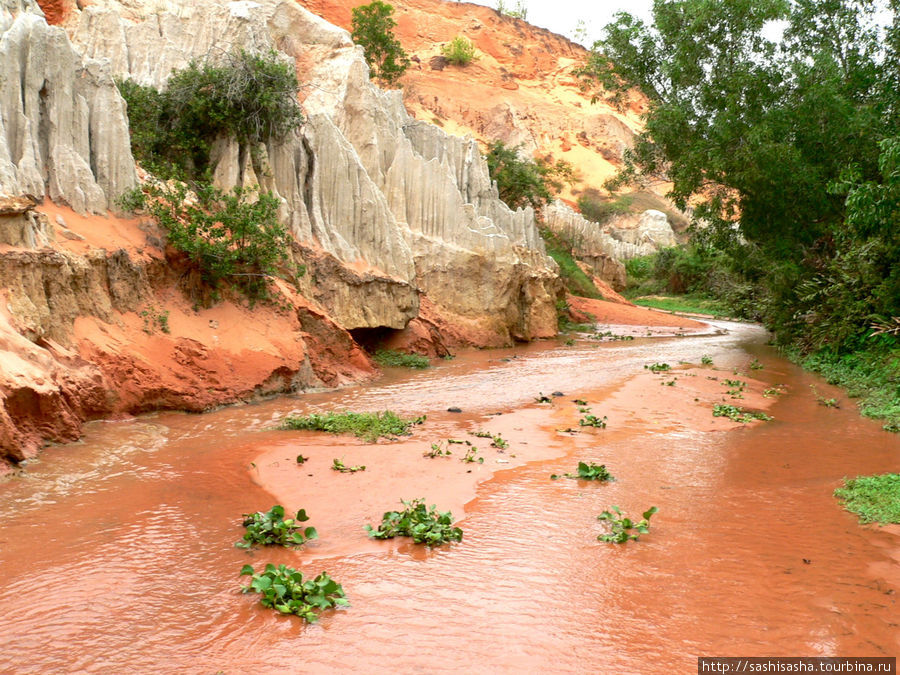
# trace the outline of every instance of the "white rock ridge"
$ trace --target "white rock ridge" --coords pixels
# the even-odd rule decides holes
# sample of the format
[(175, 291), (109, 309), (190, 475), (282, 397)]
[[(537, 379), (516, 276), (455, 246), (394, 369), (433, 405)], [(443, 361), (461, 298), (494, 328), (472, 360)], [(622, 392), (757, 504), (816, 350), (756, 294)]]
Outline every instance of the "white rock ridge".
[(131, 156), (125, 108), (106, 64), (81, 57), (72, 46), (63, 29), (47, 25), (40, 8), (31, 0), (2, 0), (0, 18), (0, 63), (4, 69), (0, 81), (0, 196), (29, 195), (39, 200), (46, 196), (82, 212), (104, 213), (121, 193), (137, 184), (134, 162)]
[(114, 1), (87, 6), (72, 29), (73, 43), (90, 58), (107, 59), (112, 73), (161, 88), (172, 70), (183, 67), (192, 59), (235, 49), (275, 50), (297, 63), (308, 121), (292, 138), (266, 146), (262, 165), (251, 166), (235, 143), (224, 141), (216, 149), (216, 179), (221, 187), (258, 181), (282, 199), (282, 216), (299, 241), (321, 249), (349, 267), (369, 274), (371, 282), (342, 284), (335, 280), (310, 289), (345, 329), (382, 326), (401, 328), (418, 312), (418, 293), (423, 292), (449, 313), (479, 321), (506, 341), (548, 335), (555, 330), (556, 265), (546, 255), (530, 209), (513, 211), (500, 201), (475, 142), (451, 136), (434, 126), (414, 121), (404, 109), (399, 92), (385, 92), (371, 84), (361, 49), (353, 45), (348, 34), (290, 1), (177, 3), (139, 20), (126, 19), (123, 7)]

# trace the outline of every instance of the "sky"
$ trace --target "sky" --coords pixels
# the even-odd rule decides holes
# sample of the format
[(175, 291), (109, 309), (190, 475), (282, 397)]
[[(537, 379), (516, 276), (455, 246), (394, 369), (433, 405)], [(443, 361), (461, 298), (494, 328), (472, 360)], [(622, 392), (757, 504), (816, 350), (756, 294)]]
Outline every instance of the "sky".
[[(613, 15), (619, 11), (626, 11), (649, 22), (652, 0), (503, 0), (504, 5), (511, 9), (515, 9), (517, 2), (522, 1), (527, 11), (527, 22), (573, 39), (575, 38), (574, 32), (580, 19), (584, 20), (587, 32), (586, 47), (599, 38), (602, 27), (612, 21)], [(470, 0), (470, 1), (497, 9), (498, 0)]]

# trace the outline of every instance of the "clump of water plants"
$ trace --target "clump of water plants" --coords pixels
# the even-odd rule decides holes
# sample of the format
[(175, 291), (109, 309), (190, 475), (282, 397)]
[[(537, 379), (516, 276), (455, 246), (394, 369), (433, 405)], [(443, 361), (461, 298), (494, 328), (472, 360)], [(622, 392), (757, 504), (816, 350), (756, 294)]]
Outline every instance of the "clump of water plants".
[(644, 368), (649, 370), (655, 373), (671, 371), (671, 366), (667, 363), (655, 363), (650, 365), (645, 365)]
[(833, 494), (839, 499), (846, 510), (858, 515), (861, 523), (871, 523), (876, 522), (884, 524), (895, 523), (900, 523), (900, 474), (890, 473), (870, 476), (861, 476), (851, 479), (845, 478), (843, 486), (836, 489)]
[(422, 355), (416, 354), (408, 354), (394, 350), (378, 349), (374, 356), (375, 361), (382, 367), (402, 367), (416, 369), (425, 369), (430, 367), (430, 362), (428, 358)]
[(606, 510), (597, 517), (599, 521), (606, 521), (610, 527), (610, 532), (598, 535), (597, 540), (612, 543), (625, 543), (630, 540), (638, 541), (641, 534), (646, 534), (649, 530), (651, 516), (658, 512), (658, 508), (653, 506), (642, 514), (642, 520), (635, 522), (623, 515), (619, 507), (611, 506), (612, 511)]
[(483, 464), (484, 458), (478, 455), (478, 448), (470, 443), (464, 456), (460, 458), (460, 461), (467, 463), (476, 463)]
[(427, 458), (447, 457), (453, 454), (452, 453), (449, 448), (444, 448), (444, 442), (442, 441), (435, 443), (431, 443), (431, 450), (423, 453), (423, 456)]
[(578, 462), (577, 473), (568, 473), (560, 475), (552, 474), (549, 478), (556, 480), (563, 477), (567, 478), (584, 480), (607, 481), (615, 480), (614, 478), (608, 471), (604, 465), (600, 465), (592, 463)]
[(831, 408), (838, 408), (839, 406), (838, 401), (834, 398), (826, 398), (820, 394), (818, 390), (814, 384), (811, 384), (810, 387), (819, 405)]
[(605, 341), (629, 341), (634, 340), (634, 336), (616, 334), (611, 331), (604, 332), (597, 332), (592, 336), (594, 340)]
[(760, 370), (764, 368), (764, 366), (758, 359), (754, 358), (749, 367), (750, 367), (751, 370)]
[(709, 366), (713, 365), (713, 359), (708, 355), (703, 355), (701, 358), (701, 364), (705, 366)]
[(335, 607), (348, 606), (342, 586), (329, 577), (327, 573), (323, 572), (313, 579), (304, 581), (302, 573), (283, 564), (276, 566), (269, 562), (262, 573), (256, 573), (252, 565), (245, 565), (240, 571), (241, 576), (248, 575), (252, 577), (249, 585), (241, 587), (243, 593), (255, 592), (261, 594), (260, 603), (265, 607), (275, 609), (284, 614), (295, 614), (311, 624), (318, 619), (318, 612)]
[(343, 473), (354, 473), (367, 470), (365, 465), (347, 466), (343, 463), (342, 459), (334, 458), (331, 469)]
[(727, 404), (716, 404), (713, 409), (713, 416), (718, 417), (726, 417), (734, 422), (745, 423), (755, 420), (770, 421), (772, 417), (762, 412), (754, 411), (748, 411), (736, 406)]
[(299, 466), (300, 465), (304, 464), (309, 458), (302, 455), (303, 454), (298, 454), (296, 458), (296, 462)]
[(235, 546), (241, 548), (248, 549), (255, 545), (279, 545), (287, 547), (301, 546), (309, 540), (318, 539), (317, 529), (310, 527), (303, 528), (299, 524), (309, 520), (304, 509), (300, 509), (293, 518), (285, 518), (285, 511), (282, 505), (275, 505), (267, 512), (258, 512), (251, 514), (244, 514), (243, 525), (247, 530), (241, 541), (236, 542)]
[(324, 431), (335, 434), (353, 434), (369, 442), (374, 442), (380, 437), (392, 438), (401, 435), (410, 435), (411, 426), (424, 423), (426, 416), (410, 419), (403, 419), (391, 411), (387, 410), (382, 412), (370, 413), (341, 412), (315, 413), (306, 416), (290, 415), (283, 420), (279, 428), (290, 430), (313, 430)]
[[(606, 428), (607, 424), (607, 416), (599, 417), (589, 413), (583, 416), (579, 421), (579, 426), (588, 426), (598, 428)], [(587, 413), (589, 409), (581, 411)]]
[(764, 398), (769, 398), (782, 395), (785, 393), (784, 385), (777, 384), (772, 387), (764, 389), (762, 394)]
[(539, 396), (534, 398), (537, 403), (551, 403), (552, 399), (541, 392), (539, 392)]
[(438, 546), (451, 541), (461, 541), (463, 534), (461, 528), (452, 526), (453, 520), (451, 511), (437, 512), (435, 504), (427, 508), (423, 497), (411, 500), (400, 500), (405, 509), (401, 511), (391, 511), (384, 513), (381, 525), (376, 529), (369, 525), (364, 526), (370, 536), (377, 539), (386, 539), (402, 536), (412, 537), (415, 543), (424, 543), (431, 547)]

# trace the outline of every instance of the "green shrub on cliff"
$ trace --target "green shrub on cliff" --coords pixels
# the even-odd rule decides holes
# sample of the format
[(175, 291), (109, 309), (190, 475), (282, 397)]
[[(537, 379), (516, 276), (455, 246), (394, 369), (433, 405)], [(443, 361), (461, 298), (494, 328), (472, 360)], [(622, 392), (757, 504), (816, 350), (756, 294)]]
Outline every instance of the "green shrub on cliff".
[[(147, 183), (142, 191), (134, 190), (121, 201), (129, 210), (144, 210), (155, 217), (168, 234), (168, 243), (186, 258), (197, 282), (188, 286), (200, 293), (200, 299), (216, 299), (218, 289), (225, 285), (233, 287), (252, 301), (268, 298), (271, 279), (278, 275), (290, 277), (303, 275), (303, 268), (293, 264), (290, 254), (292, 238), (277, 218), (279, 202), (271, 193), (256, 194), (253, 190), (236, 187), (228, 194), (208, 185), (198, 186), (189, 201), (187, 187), (181, 183), (170, 185)], [(207, 289), (212, 289), (212, 298), (205, 298)]]
[(231, 137), (253, 151), (258, 144), (282, 138), (304, 121), (297, 98), (299, 87), (293, 64), (279, 59), (275, 50), (260, 55), (241, 50), (203, 61), (192, 60), (183, 70), (173, 72), (163, 91), (127, 80), (117, 82), (121, 94), (127, 103), (132, 150), (136, 158), (146, 169), (163, 178), (198, 179), (208, 170), (212, 143), (219, 137)]
[(441, 53), (447, 60), (451, 64), (462, 66), (466, 66), (476, 59), (475, 48), (472, 42), (462, 36), (457, 36), (447, 44), (441, 47)]
[(530, 206), (536, 210), (552, 199), (553, 195), (561, 191), (566, 183), (572, 184), (576, 179), (574, 168), (564, 160), (553, 161), (547, 158), (531, 159), (521, 156), (521, 145), (510, 147), (499, 139), (489, 145), (486, 159), (491, 179), (496, 181), (500, 199), (513, 209)]

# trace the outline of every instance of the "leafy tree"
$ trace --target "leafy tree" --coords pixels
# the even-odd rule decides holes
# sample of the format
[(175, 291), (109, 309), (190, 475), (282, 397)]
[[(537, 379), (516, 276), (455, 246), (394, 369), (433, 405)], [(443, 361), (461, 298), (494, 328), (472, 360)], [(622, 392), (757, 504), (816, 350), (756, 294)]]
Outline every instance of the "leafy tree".
[(549, 159), (541, 158), (534, 160), (521, 157), (522, 145), (510, 147), (498, 140), (490, 144), (486, 158), (491, 178), (497, 182), (500, 199), (513, 209), (529, 206), (537, 210), (563, 188), (565, 183), (572, 183), (575, 179), (573, 167), (562, 159), (552, 163)]
[(304, 121), (297, 98), (299, 87), (294, 66), (280, 59), (275, 51), (259, 54), (241, 50), (213, 59), (191, 62), (185, 69), (173, 72), (163, 92), (127, 79), (117, 82), (120, 92), (127, 103), (132, 149), (135, 156), (148, 170), (163, 178), (198, 179), (209, 167), (209, 151), (214, 140), (221, 136), (234, 138), (251, 151), (257, 144), (280, 139)]
[(366, 60), (370, 68), (370, 77), (377, 79), (388, 85), (394, 85), (408, 68), (410, 61), (399, 40), (394, 36), (393, 29), (397, 25), (393, 17), (393, 6), (379, 0), (375, 0), (369, 4), (352, 8), (352, 40), (363, 47)]
[[(898, 136), (898, 2), (891, 0), (891, 26), (879, 26), (876, 1), (864, 0), (654, 0), (652, 27), (624, 13), (605, 29), (581, 75), (604, 88), (596, 94), (620, 103), (632, 88), (640, 89), (650, 100), (644, 128), (614, 186), (653, 177), (672, 181), (671, 195), (680, 207), (694, 203), (696, 217), (712, 225), (704, 239), (730, 254), (743, 275), (766, 291), (765, 317), (784, 340), (803, 338), (807, 347), (846, 343), (865, 331), (867, 318), (877, 303), (872, 286), (853, 270), (849, 260), (870, 261), (872, 232), (848, 221), (852, 197), (830, 189), (852, 166), (854, 185), (886, 185), (878, 169), (883, 140)], [(852, 317), (839, 311), (837, 299), (832, 302), (808, 287), (836, 264), (847, 274), (840, 288), (861, 296)], [(861, 268), (876, 270), (900, 262), (897, 247), (891, 244), (875, 256), (882, 262)], [(834, 320), (829, 330), (809, 339), (826, 313)], [(856, 220), (871, 222), (871, 210)], [(781, 38), (774, 38), (778, 24), (784, 28)]]

